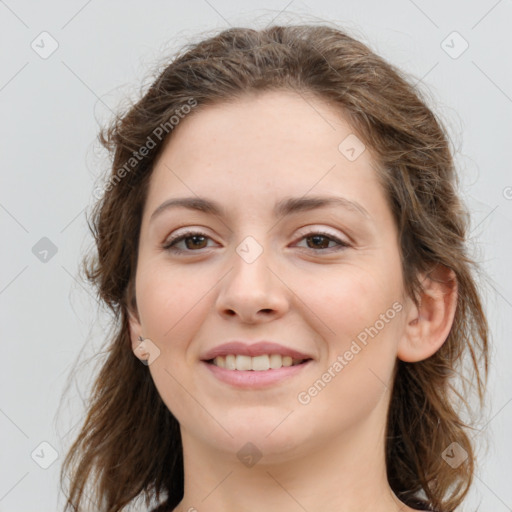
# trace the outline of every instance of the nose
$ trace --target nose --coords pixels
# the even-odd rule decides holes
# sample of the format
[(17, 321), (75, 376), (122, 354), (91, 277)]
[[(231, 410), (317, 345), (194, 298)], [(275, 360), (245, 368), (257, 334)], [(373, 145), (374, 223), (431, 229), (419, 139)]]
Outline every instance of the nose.
[(219, 314), (227, 318), (236, 319), (244, 323), (251, 323), (267, 322), (280, 317), (288, 311), (289, 305), (290, 291), (273, 260), (269, 255), (270, 250), (262, 247), (255, 243), (253, 238), (253, 242), (246, 245), (241, 244), (233, 253), (231, 268), (219, 284), (220, 290), (216, 303), (216, 307)]

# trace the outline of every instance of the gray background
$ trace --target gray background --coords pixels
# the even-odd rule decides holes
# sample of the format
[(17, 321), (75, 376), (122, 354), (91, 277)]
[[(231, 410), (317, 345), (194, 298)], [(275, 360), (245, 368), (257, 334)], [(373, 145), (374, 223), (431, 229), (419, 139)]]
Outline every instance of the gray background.
[[(61, 462), (83, 416), (83, 405), (96, 364), (70, 375), (73, 365), (99, 352), (108, 317), (98, 309), (92, 290), (78, 275), (79, 260), (92, 243), (84, 216), (93, 201), (92, 192), (109, 163), (95, 140), (99, 125), (109, 118), (126, 97), (135, 97), (157, 61), (201, 32), (237, 25), (263, 26), (271, 22), (315, 21), (317, 16), (339, 24), (416, 79), (449, 129), (461, 175), (461, 191), (472, 212), (471, 250), (484, 269), (481, 281), (492, 331), (493, 356), (486, 415), (480, 423), (490, 444), (481, 443), (482, 463), (475, 476), (475, 486), (462, 510), (512, 511), (511, 462), (512, 386), (510, 333), (512, 329), (512, 281), (506, 270), (511, 261), (512, 193), (511, 155), (512, 115), (511, 28), (512, 8), (511, 0), (454, 1), (394, 0), (385, 2), (352, 0), (278, 1), (190, 0), (186, 2), (80, 1), (31, 2), (0, 0), (0, 139), (2, 170), (0, 217), (3, 243), (0, 293), (2, 340), (0, 423), (2, 443), (0, 467), (0, 512), (61, 510), (63, 501), (57, 481)], [(49, 56), (53, 44), (59, 47)]]

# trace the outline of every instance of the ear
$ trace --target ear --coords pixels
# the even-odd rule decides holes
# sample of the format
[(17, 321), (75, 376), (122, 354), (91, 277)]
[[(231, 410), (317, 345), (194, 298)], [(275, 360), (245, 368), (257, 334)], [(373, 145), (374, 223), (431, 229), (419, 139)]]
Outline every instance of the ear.
[(128, 311), (129, 320), (128, 318), (131, 343), (132, 350), (137, 358), (139, 358), (142, 362), (146, 363), (149, 357), (149, 353), (144, 340), (142, 342), (139, 338), (143, 339), (142, 332), (142, 327), (139, 318), (138, 312), (130, 307), (129, 306)]
[(402, 361), (411, 362), (416, 362), (426, 359), (435, 353), (447, 339), (452, 326), (457, 305), (458, 287), (455, 273), (451, 269), (439, 264), (428, 275), (420, 274), (423, 290), (419, 298), (418, 308), (410, 298), (405, 330), (399, 343), (397, 355)]

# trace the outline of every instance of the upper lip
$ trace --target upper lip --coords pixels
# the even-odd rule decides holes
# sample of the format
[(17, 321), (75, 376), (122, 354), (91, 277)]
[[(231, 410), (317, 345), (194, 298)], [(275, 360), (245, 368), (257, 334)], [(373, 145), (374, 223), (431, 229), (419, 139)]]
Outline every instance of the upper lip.
[(310, 355), (301, 352), (295, 349), (290, 348), (274, 342), (268, 341), (261, 341), (254, 343), (247, 343), (240, 341), (231, 341), (215, 347), (207, 351), (201, 356), (201, 360), (208, 361), (213, 359), (218, 356), (224, 356), (232, 354), (237, 355), (244, 355), (253, 357), (261, 355), (272, 354), (279, 354), (283, 356), (289, 356), (295, 359), (313, 359)]

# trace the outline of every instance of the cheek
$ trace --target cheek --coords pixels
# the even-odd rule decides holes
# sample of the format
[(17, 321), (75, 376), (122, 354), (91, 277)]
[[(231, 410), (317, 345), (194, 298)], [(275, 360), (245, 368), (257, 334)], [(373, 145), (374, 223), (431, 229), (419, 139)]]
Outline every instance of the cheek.
[(194, 338), (204, 319), (206, 301), (201, 300), (212, 286), (198, 277), (185, 272), (179, 272), (174, 268), (164, 265), (159, 261), (142, 267), (137, 277), (136, 285), (138, 306), (144, 335), (152, 340), (159, 348), (161, 354), (148, 368), (158, 392), (164, 403), (180, 423), (190, 421), (189, 417), (202, 414), (192, 397), (198, 394), (190, 376), (197, 361), (191, 359), (188, 349), (190, 340)]
[(345, 340), (349, 338), (354, 339), (388, 312), (399, 296), (395, 275), (387, 269), (347, 265), (329, 276), (318, 280), (312, 279), (305, 283), (304, 290), (308, 290), (304, 302), (323, 322), (326, 335), (329, 339)]
[[(397, 346), (403, 326), (403, 306), (400, 301), (399, 275), (394, 272), (392, 268), (357, 268), (354, 266), (344, 269), (335, 279), (325, 281), (315, 294), (310, 295), (308, 305), (314, 312), (318, 311), (323, 325), (325, 345), (328, 352), (326, 371), (330, 370), (330, 374), (324, 377), (330, 382), (327, 387), (338, 390), (344, 398), (350, 402), (352, 398), (378, 397), (388, 384), (396, 361)], [(346, 396), (347, 389), (351, 391)]]
[(169, 340), (179, 340), (184, 328), (198, 325), (198, 316), (202, 310), (202, 300), (208, 292), (215, 285), (210, 273), (211, 284), (196, 274), (194, 274), (155, 262), (153, 265), (147, 265), (147, 270), (142, 270), (138, 276), (136, 284), (138, 308), (146, 336), (153, 336), (155, 340), (167, 345)]
[(397, 300), (398, 294), (391, 286), (385, 296), (382, 291), (383, 280), (375, 279), (368, 275), (364, 278), (341, 280), (339, 284), (329, 285), (325, 291), (322, 319), (331, 330), (324, 339), (328, 354), (317, 374), (301, 389), (297, 399), (304, 409), (304, 420), (311, 429), (315, 430), (320, 417), (325, 431), (337, 432), (341, 428), (348, 428), (362, 421), (378, 408), (385, 415), (387, 397), (392, 387), (392, 377), (396, 360), (397, 344), (402, 327), (403, 305)]

